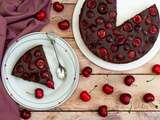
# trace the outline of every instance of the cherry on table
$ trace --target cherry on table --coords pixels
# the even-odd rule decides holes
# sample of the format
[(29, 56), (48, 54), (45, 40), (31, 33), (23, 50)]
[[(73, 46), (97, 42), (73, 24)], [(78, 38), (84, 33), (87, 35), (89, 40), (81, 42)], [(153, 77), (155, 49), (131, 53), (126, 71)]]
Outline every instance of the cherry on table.
[(60, 12), (64, 10), (64, 5), (62, 3), (58, 2), (54, 2), (53, 4), (53, 8), (56, 12)]
[(143, 101), (147, 103), (153, 102), (155, 99), (154, 95), (151, 93), (146, 93), (143, 97)]
[(85, 102), (88, 102), (91, 98), (90, 94), (86, 91), (82, 91), (80, 94), (80, 99)]
[(107, 117), (108, 115), (108, 107), (105, 105), (103, 105), (99, 107), (98, 110), (98, 114), (102, 117)]
[(129, 75), (125, 77), (124, 81), (125, 85), (130, 86), (135, 82), (135, 80), (134, 76)]
[(90, 76), (92, 72), (92, 68), (88, 66), (84, 68), (83, 67), (82, 74), (84, 77), (89, 77)]
[(41, 21), (43, 21), (46, 17), (47, 16), (46, 11), (42, 10), (40, 10), (36, 15), (36, 19), (37, 19)]
[(66, 30), (69, 29), (70, 25), (70, 22), (67, 20), (63, 20), (58, 23), (58, 27), (62, 30)]
[(38, 88), (36, 89), (35, 90), (35, 97), (38, 99), (42, 99), (44, 97), (44, 93), (43, 89), (39, 88)]
[(108, 95), (113, 93), (114, 89), (111, 85), (107, 84), (105, 84), (102, 89), (104, 93), (106, 93)]
[(31, 112), (27, 110), (23, 109), (24, 110), (20, 110), (20, 114), (21, 118), (26, 120), (30, 118), (31, 118)]
[(124, 93), (120, 95), (120, 102), (124, 104), (124, 105), (128, 105), (129, 104), (132, 97), (129, 93)]
[(160, 65), (158, 64), (154, 65), (152, 68), (152, 72), (156, 74), (160, 74)]

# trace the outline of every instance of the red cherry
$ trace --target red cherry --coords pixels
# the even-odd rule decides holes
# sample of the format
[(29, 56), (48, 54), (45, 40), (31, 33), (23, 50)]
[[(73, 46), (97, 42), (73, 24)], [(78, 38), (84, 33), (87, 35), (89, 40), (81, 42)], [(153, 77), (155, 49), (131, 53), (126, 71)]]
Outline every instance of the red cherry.
[(98, 114), (102, 117), (107, 117), (108, 115), (108, 109), (106, 105), (103, 105), (99, 107), (98, 110)]
[(37, 99), (41, 99), (45, 96), (44, 95), (43, 89), (39, 88), (38, 88), (36, 89), (35, 90), (35, 96)]
[(64, 7), (64, 5), (62, 3), (58, 2), (54, 2), (53, 5), (53, 9), (58, 12), (59, 12), (63, 11)]
[(44, 10), (40, 10), (36, 15), (36, 19), (41, 20), (39, 21), (43, 21), (46, 17), (47, 15), (45, 11)]
[(24, 71), (24, 70), (23, 66), (20, 66), (20, 65), (16, 67), (16, 72), (21, 73), (25, 72)]
[(138, 24), (140, 24), (142, 21), (142, 17), (140, 15), (136, 15), (135, 17), (134, 15), (133, 21)]
[(40, 75), (43, 79), (48, 79), (49, 77), (49, 73), (46, 71), (42, 71), (41, 70)]
[(41, 52), (38, 50), (37, 49), (34, 53), (35, 58), (36, 57), (40, 57), (41, 56)]
[(82, 70), (82, 75), (85, 77), (89, 77), (90, 76), (92, 72), (92, 68), (88, 66), (86, 67)]
[(112, 23), (109, 23), (109, 22), (105, 24), (105, 28), (110, 29), (113, 27)]
[(104, 29), (100, 29), (97, 31), (97, 35), (100, 39), (104, 39), (106, 36), (106, 31)]
[(117, 45), (112, 44), (111, 47), (111, 51), (113, 52), (117, 52), (119, 48), (118, 47)]
[(26, 63), (28, 63), (32, 60), (32, 56), (31, 53), (27, 53), (22, 56), (22, 60)]
[(108, 95), (113, 93), (114, 89), (111, 85), (107, 84), (105, 84), (102, 89), (104, 93), (106, 93)]
[(21, 118), (26, 120), (30, 118), (31, 118), (31, 112), (27, 110), (23, 109), (24, 110), (20, 110), (20, 114)]
[(116, 11), (113, 11), (109, 13), (110, 18), (115, 19), (117, 15)]
[(151, 24), (152, 22), (152, 20), (150, 16), (148, 16), (145, 21), (147, 24)]
[(135, 78), (133, 76), (129, 75), (130, 76), (126, 76), (124, 80), (125, 85), (130, 86), (135, 82)]
[(119, 45), (123, 45), (124, 44), (126, 40), (124, 36), (123, 35), (119, 35), (116, 39), (116, 43)]
[(87, 17), (90, 18), (94, 17), (95, 15), (95, 13), (94, 12), (89, 10), (88, 12), (87, 10)]
[(120, 95), (120, 99), (121, 103), (125, 104), (123, 105), (128, 105), (129, 104), (131, 99), (131, 95), (127, 93), (124, 93)]
[(141, 39), (137, 37), (138, 38), (133, 39), (133, 43), (132, 41), (133, 46), (138, 47), (140, 47), (142, 43)]
[(123, 27), (124, 31), (129, 32), (131, 32), (133, 29), (132, 24), (130, 22), (126, 22), (128, 23), (125, 23)]
[(36, 66), (41, 69), (43, 69), (45, 66), (45, 61), (42, 59), (38, 59), (36, 62)]
[(148, 93), (144, 95), (143, 98), (144, 102), (149, 103), (154, 101), (155, 99), (154, 95), (152, 93)]
[(152, 72), (156, 74), (160, 74), (160, 65), (158, 64), (157, 64), (153, 66), (152, 71)]
[(97, 19), (95, 20), (97, 24), (103, 24), (104, 22), (104, 18), (102, 17), (97, 17), (99, 18), (95, 18)]
[(150, 15), (155, 16), (158, 14), (158, 11), (155, 5), (151, 7), (150, 6), (149, 11)]
[(48, 80), (47, 83), (47, 87), (49, 88), (53, 88), (54, 90), (54, 82), (52, 80)]
[(150, 27), (149, 32), (152, 34), (154, 34), (158, 32), (158, 30), (157, 26), (154, 25)]
[(95, 0), (88, 0), (87, 5), (88, 8), (91, 9), (92, 9), (96, 7), (96, 3)]
[(58, 26), (61, 30), (65, 30), (69, 29), (70, 25), (69, 21), (68, 20), (64, 20), (58, 23)]
[(108, 56), (108, 52), (106, 48), (102, 47), (98, 49), (99, 56), (104, 59), (105, 59), (106, 56)]
[(98, 6), (98, 12), (101, 14), (106, 14), (108, 10), (107, 4), (103, 3), (100, 3)]
[(87, 91), (82, 91), (80, 94), (80, 99), (85, 102), (88, 102), (91, 98), (91, 97)]
[(136, 56), (136, 52), (131, 50), (131, 51), (128, 52), (128, 58), (130, 59), (134, 59)]

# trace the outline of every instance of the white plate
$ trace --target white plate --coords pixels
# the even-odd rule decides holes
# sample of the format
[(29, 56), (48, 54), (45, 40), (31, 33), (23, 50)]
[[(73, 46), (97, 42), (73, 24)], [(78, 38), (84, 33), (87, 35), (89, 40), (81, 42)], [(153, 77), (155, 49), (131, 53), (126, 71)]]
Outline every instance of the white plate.
[[(105, 61), (96, 56), (87, 48), (82, 39), (81, 36), (79, 28), (79, 17), (81, 10), (82, 7), (85, 1), (86, 0), (78, 0), (78, 1), (75, 8), (73, 15), (72, 24), (73, 32), (76, 42), (78, 45), (83, 54), (91, 61), (95, 64), (103, 68), (116, 71), (122, 71), (134, 69), (139, 67), (150, 61), (157, 53), (159, 51), (160, 47), (159, 48), (160, 42), (160, 34), (157, 39), (157, 40), (152, 48), (149, 52), (139, 59), (135, 61), (129, 63), (123, 64), (116, 64)], [(126, 12), (126, 8), (127, 6), (127, 12), (129, 13), (129, 14), (125, 13), (125, 16), (130, 16), (130, 13), (128, 11), (132, 11), (130, 9), (134, 10), (131, 8), (134, 6), (136, 6), (137, 7), (138, 11), (134, 11), (137, 13), (132, 12), (132, 14), (133, 16), (137, 14), (143, 10), (145, 7), (146, 9), (146, 5), (147, 1), (149, 3), (147, 7), (149, 7), (151, 4), (149, 0), (144, 2), (141, 2), (141, 5), (137, 4), (140, 3), (139, 0), (134, 0), (134, 2), (130, 2), (130, 0), (121, 1), (119, 0), (118, 3), (122, 2), (120, 3), (122, 4), (117, 4), (118, 6), (118, 14), (121, 13), (121, 15), (125, 12)], [(155, 0), (155, 2), (157, 6), (159, 11), (160, 11), (160, 2), (157, 2), (160, 0)], [(125, 17), (121, 16), (122, 18), (121, 21), (119, 20), (118, 21), (119, 23), (116, 24), (122, 23), (127, 17)], [(119, 17), (118, 15), (118, 19), (120, 18), (120, 16)], [(140, 9), (138, 9), (139, 6)], [(140, 0), (143, 1), (145, 0)], [(125, 6), (125, 10), (124, 8)], [(127, 1), (129, 2), (126, 2)], [(153, 1), (152, 2), (153, 4)]]
[[(3, 60), (1, 73), (2, 71), (2, 78), (4, 85), (7, 90), (9, 94), (16, 102), (25, 107), (34, 110), (48, 110), (56, 107), (66, 101), (72, 94), (76, 88), (78, 83), (79, 77), (79, 64), (76, 55), (70, 45), (61, 38), (53, 34), (50, 34), (51, 37), (56, 40), (56, 47), (58, 55), (60, 61), (66, 69), (68, 74), (67, 73), (67, 78), (63, 81), (58, 79), (56, 76), (56, 69), (58, 66), (54, 50), (52, 46), (48, 40), (45, 34), (45, 33), (40, 32), (36, 32), (24, 36), (19, 39), (18, 42), (13, 43), (9, 48), (6, 53)], [(43, 45), (43, 48), (52, 74), (55, 85), (55, 89), (53, 90), (46, 87), (42, 85), (36, 83), (25, 81), (19, 78), (15, 77), (11, 75), (12, 70), (18, 59), (27, 51), (31, 48), (32, 48), (38, 45)], [(35, 88), (42, 88), (44, 91), (45, 95), (43, 99), (37, 100), (33, 95), (27, 94), (30, 93), (34, 93)]]

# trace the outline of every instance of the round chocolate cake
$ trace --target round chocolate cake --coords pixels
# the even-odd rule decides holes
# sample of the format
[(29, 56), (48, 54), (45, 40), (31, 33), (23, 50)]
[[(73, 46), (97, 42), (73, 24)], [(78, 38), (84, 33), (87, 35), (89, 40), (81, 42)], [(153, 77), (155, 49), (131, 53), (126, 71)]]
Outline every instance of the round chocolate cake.
[(117, 11), (117, 5), (116, 0), (86, 0), (81, 10), (79, 22), (79, 25), (81, 36), (85, 44), (92, 53), (104, 60), (113, 63), (121, 64), (122, 63), (128, 63), (136, 60), (142, 57), (152, 48), (154, 44), (157, 39), (159, 33), (160, 23), (159, 13), (157, 8), (156, 5), (152, 5), (152, 6), (146, 9), (132, 18), (128, 20), (121, 25), (117, 27), (116, 25)]

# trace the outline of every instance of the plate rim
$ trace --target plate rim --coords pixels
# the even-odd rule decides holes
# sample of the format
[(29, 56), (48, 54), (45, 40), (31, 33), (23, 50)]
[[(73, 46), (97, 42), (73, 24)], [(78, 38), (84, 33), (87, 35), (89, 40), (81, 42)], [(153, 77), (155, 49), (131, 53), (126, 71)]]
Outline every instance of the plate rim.
[[(45, 108), (38, 108), (27, 105), (25, 105), (21, 102), (15, 97), (10, 94), (11, 93), (9, 89), (6, 84), (7, 84), (5, 78), (4, 80), (4, 75), (2, 73), (2, 79), (3, 84), (6, 90), (9, 95), (13, 100), (21, 105), (26, 108), (29, 109), (40, 111), (43, 110), (49, 110), (57, 107), (65, 102), (72, 96), (76, 89), (79, 83), (79, 78), (80, 68), (78, 58), (75, 52), (71, 46), (62, 38), (53, 33), (50, 33), (55, 37), (57, 37), (54, 39), (59, 39), (67, 45), (71, 51), (72, 55), (73, 53), (74, 61), (75, 63), (73, 64), (77, 65), (73, 67), (75, 67), (75, 77), (76, 77), (74, 81), (71, 86), (72, 87), (68, 89), (71, 89), (66, 92), (68, 95), (57, 104), (53, 106)], [(10, 45), (6, 51), (2, 62), (1, 73), (4, 71), (5, 63), (6, 53), (8, 53), (12, 48), (12, 47), (16, 45), (16, 41), (14, 42)], [(44, 34), (47, 32), (32, 32), (34, 33), (30, 33), (23, 36), (18, 39), (18, 41), (23, 42), (23, 38), (24, 39), (29, 36), (37, 34)]]
[[(78, 0), (76, 5), (74, 9), (72, 21), (72, 27), (73, 35), (78, 46), (80, 50), (86, 58), (90, 60), (91, 62), (100, 67), (106, 69), (116, 71), (125, 71), (135, 69), (142, 66), (148, 62), (157, 54), (160, 49), (160, 47), (158, 46), (160, 43), (160, 31), (156, 41), (151, 49), (142, 57), (137, 60), (128, 63), (122, 64), (116, 64), (109, 62), (105, 61), (101, 59), (95, 55), (87, 48), (82, 39), (79, 28), (79, 17), (81, 10), (82, 7), (85, 1), (86, 0)], [(160, 10), (158, 8), (158, 10), (160, 14)]]

